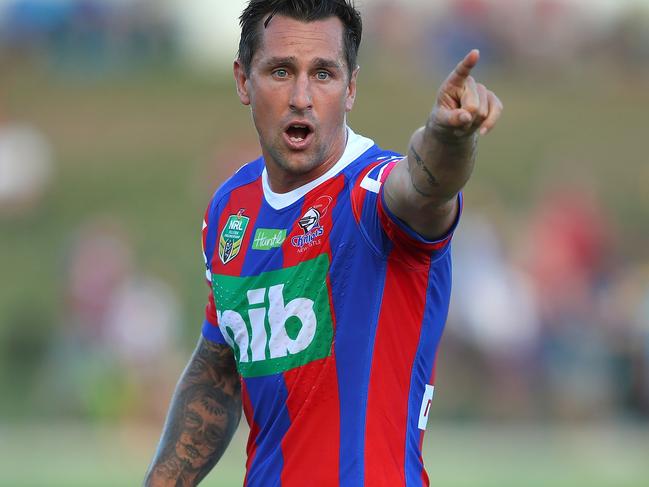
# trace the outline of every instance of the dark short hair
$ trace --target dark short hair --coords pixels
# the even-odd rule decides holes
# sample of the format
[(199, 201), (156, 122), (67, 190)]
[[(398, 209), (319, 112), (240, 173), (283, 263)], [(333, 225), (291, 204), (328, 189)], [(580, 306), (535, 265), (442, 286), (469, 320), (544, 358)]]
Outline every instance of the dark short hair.
[(283, 15), (290, 18), (306, 22), (311, 22), (332, 17), (340, 18), (344, 28), (343, 41), (346, 61), (348, 65), (350, 77), (357, 65), (357, 55), (361, 41), (362, 29), (362, 20), (359, 12), (355, 7), (353, 0), (250, 0), (240, 17), (241, 34), (238, 54), (238, 58), (247, 75), (249, 75), (253, 57), (260, 44), (261, 31), (260, 24), (263, 18), (269, 15), (263, 25), (264, 29), (275, 15)]

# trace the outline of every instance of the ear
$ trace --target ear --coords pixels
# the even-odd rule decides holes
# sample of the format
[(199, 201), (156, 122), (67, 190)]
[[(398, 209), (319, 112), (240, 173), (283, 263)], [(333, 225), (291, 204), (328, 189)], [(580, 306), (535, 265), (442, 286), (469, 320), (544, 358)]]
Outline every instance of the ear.
[(350, 112), (352, 110), (355, 100), (356, 94), (357, 78), (360, 68), (358, 65), (352, 73), (347, 89), (345, 104), (345, 108), (346, 112)]
[(243, 105), (250, 105), (250, 96), (248, 92), (248, 83), (249, 79), (246, 74), (245, 70), (238, 59), (234, 61), (233, 69), (236, 85), (237, 93)]

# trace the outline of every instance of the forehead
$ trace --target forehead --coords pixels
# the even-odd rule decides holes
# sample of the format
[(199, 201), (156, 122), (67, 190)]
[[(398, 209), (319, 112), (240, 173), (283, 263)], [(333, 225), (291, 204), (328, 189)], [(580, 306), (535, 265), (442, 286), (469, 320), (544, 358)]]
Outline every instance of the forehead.
[(311, 22), (306, 22), (294, 19), (281, 15), (273, 16), (266, 29), (261, 22), (260, 28), (262, 32), (260, 46), (253, 58), (253, 62), (262, 61), (266, 58), (275, 57), (287, 57), (292, 56), (304, 61), (315, 58), (338, 60), (343, 64), (343, 24), (336, 16)]

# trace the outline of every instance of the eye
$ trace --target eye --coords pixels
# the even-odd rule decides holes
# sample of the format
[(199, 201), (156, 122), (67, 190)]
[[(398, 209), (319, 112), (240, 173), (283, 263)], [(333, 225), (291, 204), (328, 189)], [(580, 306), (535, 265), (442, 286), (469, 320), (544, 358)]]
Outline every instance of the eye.
[(329, 73), (325, 71), (318, 71), (316, 74), (316, 78), (319, 80), (324, 81), (330, 78), (330, 73)]
[(185, 422), (185, 426), (189, 428), (196, 428), (200, 427), (202, 423), (202, 419), (196, 414), (190, 411), (186, 413)]
[(273, 71), (273, 75), (279, 78), (284, 78), (288, 77), (288, 71), (285, 69), (275, 69), (277, 70)]

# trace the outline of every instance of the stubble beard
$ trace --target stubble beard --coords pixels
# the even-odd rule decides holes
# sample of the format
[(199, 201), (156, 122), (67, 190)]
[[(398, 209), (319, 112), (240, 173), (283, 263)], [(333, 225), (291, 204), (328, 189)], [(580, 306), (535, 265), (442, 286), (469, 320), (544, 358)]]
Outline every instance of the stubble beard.
[[(275, 164), (289, 175), (300, 176), (307, 174), (321, 165), (325, 162), (326, 152), (326, 145), (315, 142), (312, 150), (302, 151), (297, 151), (293, 154), (288, 150), (281, 147), (282, 141), (280, 140), (272, 144), (265, 147), (270, 156)], [(300, 162), (291, 161), (291, 157), (295, 155), (300, 158)], [(306, 161), (303, 160), (306, 155)]]

